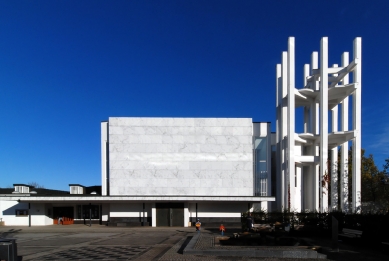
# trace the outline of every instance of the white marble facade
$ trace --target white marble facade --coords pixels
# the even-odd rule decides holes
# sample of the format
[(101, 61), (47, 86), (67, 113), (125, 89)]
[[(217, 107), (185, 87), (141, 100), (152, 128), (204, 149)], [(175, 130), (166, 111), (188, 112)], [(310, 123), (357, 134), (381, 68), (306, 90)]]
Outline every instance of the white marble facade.
[[(107, 123), (102, 122), (102, 139), (103, 157), (109, 154), (107, 167), (103, 162), (103, 192), (105, 186), (109, 186), (109, 195), (132, 195), (153, 196), (160, 195), (183, 196), (253, 196), (252, 136), (253, 128), (252, 118), (145, 118), (111, 117)], [(104, 152), (104, 147), (108, 149), (110, 153)], [(104, 146), (106, 141), (109, 146)]]

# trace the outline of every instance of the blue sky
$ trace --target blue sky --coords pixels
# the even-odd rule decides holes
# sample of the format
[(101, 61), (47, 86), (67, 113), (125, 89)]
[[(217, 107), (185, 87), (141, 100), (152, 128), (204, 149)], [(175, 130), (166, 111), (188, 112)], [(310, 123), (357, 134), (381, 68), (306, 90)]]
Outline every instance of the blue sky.
[(303, 64), (310, 62), (311, 51), (320, 51), (320, 38), (329, 36), (329, 64), (340, 63), (341, 53), (348, 50), (352, 56), (354, 37), (362, 37), (363, 62), (362, 75), (362, 146), (368, 154), (373, 154), (377, 165), (381, 168), (389, 154), (389, 115), (388, 88), (386, 82), (389, 57), (389, 1), (217, 1), (213, 0), (201, 1), (20, 1), (0, 1), (0, 114), (0, 187), (8, 187), (15, 183), (36, 182), (48, 188), (67, 190), (70, 183), (77, 183), (87, 186), (100, 184), (100, 122), (111, 116), (160, 117), (249, 117), (256, 121), (270, 121), (275, 132), (275, 66), (281, 59), (281, 52), (286, 50), (288, 37), (294, 35), (296, 44), (296, 86), (301, 88)]

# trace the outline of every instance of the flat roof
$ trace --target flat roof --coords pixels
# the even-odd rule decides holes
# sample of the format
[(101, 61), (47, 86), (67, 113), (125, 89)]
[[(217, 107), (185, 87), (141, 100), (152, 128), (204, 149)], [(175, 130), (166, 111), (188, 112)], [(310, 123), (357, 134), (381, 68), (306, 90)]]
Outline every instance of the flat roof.
[(17, 195), (0, 195), (0, 200), (34, 203), (32, 202), (43, 203), (54, 202), (52, 203), (63, 202), (73, 203), (80, 202), (96, 203), (123, 202), (170, 202), (174, 201), (179, 202), (185, 201), (186, 202), (210, 202), (214, 201), (225, 202), (260, 202), (267, 201), (271, 202), (276, 200), (274, 196), (267, 197), (245, 196), (113, 196), (87, 195), (79, 195), (75, 194), (71, 195), (55, 196), (40, 196), (35, 194), (31, 195), (26, 195), (21, 196)]

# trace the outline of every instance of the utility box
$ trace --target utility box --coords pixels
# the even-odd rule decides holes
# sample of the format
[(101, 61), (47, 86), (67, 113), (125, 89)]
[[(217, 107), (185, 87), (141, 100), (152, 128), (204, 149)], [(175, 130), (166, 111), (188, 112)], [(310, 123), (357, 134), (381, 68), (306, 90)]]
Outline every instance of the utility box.
[(17, 261), (18, 260), (17, 255), (17, 250), (16, 239), (11, 239), (1, 238), (0, 241), (0, 260), (15, 261)]

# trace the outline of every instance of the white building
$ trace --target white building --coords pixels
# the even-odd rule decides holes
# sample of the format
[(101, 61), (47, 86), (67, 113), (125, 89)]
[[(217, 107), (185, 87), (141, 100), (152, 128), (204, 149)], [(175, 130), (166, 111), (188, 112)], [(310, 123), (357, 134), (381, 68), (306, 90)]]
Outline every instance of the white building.
[[(42, 196), (29, 193), (28, 187), (14, 186), (20, 192), (2, 196), (6, 201), (7, 214), (1, 216), (6, 224), (45, 225), (55, 223), (58, 216), (64, 216), (78, 222), (88, 222), (89, 217), (104, 224), (113, 225), (138, 225), (150, 223), (154, 226), (188, 226), (199, 217), (205, 226), (225, 224), (230, 225), (239, 225), (241, 221), (241, 213), (258, 208), (267, 208), (267, 202), (276, 200), (271, 194), (270, 163), (271, 152), (270, 123), (254, 123), (248, 118), (111, 118), (106, 122), (101, 123), (102, 183), (101, 194), (85, 194), (86, 190), (79, 184), (70, 184), (70, 194), (57, 196)], [(24, 213), (24, 219), (17, 213), (16, 208)], [(8, 209), (15, 209), (15, 214)], [(33, 221), (30, 216), (35, 216)]]
[[(277, 109), (276, 134), (270, 134), (270, 123), (257, 123), (248, 118), (111, 118), (101, 124), (101, 188), (84, 187), (78, 184), (70, 184), (69, 192), (55, 193), (48, 191), (30, 192), (31, 186), (16, 183), (14, 192), (0, 188), (0, 219), (7, 225), (47, 225), (55, 223), (60, 215), (69, 223), (91, 222), (116, 226), (139, 225), (166, 226), (188, 226), (199, 217), (204, 226), (227, 225), (240, 225), (241, 213), (260, 209), (270, 211), (274, 210), (319, 211), (336, 210), (339, 206), (342, 211), (350, 211), (348, 200), (347, 158), (348, 142), (353, 141), (353, 199), (350, 210), (358, 211), (360, 207), (361, 77), (361, 38), (354, 40), (354, 59), (350, 63), (348, 53), (342, 54), (341, 65), (328, 66), (328, 55), (327, 38), (322, 38), (319, 65), (317, 52), (313, 52), (310, 65), (304, 65), (304, 89), (295, 89), (294, 38), (289, 38), (288, 51), (282, 53), (282, 63), (277, 66), (276, 76), (277, 90)], [(304, 132), (299, 134), (295, 130), (295, 110), (299, 107), (304, 107)], [(335, 163), (328, 167), (328, 155), (331, 150), (332, 163), (336, 162), (338, 146), (342, 151), (340, 180)], [(331, 175), (331, 199), (332, 205), (328, 207), (327, 175)], [(352, 96), (352, 113), (349, 114), (348, 96)], [(353, 72), (353, 80), (350, 84), (348, 75)], [(348, 119), (352, 118), (352, 128), (348, 126)], [(334, 193), (339, 185), (341, 194)], [(330, 110), (332, 122), (328, 122)]]

